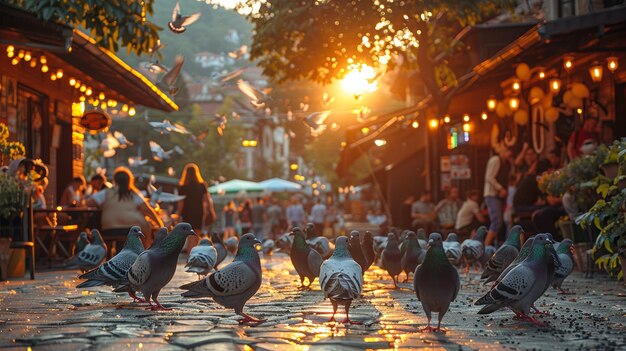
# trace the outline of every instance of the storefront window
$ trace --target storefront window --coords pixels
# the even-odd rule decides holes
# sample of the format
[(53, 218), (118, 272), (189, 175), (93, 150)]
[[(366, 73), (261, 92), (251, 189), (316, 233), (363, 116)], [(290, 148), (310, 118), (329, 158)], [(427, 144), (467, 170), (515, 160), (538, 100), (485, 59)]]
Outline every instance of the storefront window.
[(27, 157), (34, 158), (41, 158), (44, 162), (48, 162), (48, 157), (45, 146), (44, 148), (47, 126), (47, 118), (43, 114), (47, 112), (43, 107), (43, 97), (31, 90), (20, 87), (17, 94), (17, 138), (25, 145)]

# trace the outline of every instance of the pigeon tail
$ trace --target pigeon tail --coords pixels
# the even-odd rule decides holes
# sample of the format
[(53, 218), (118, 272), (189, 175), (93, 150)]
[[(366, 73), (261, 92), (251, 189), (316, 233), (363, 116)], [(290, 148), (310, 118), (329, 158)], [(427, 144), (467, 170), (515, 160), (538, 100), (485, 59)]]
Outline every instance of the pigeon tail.
[(76, 288), (86, 288), (90, 287), (101, 286), (105, 284), (105, 282), (103, 281), (92, 279), (85, 281), (77, 285)]
[(202, 279), (202, 280), (185, 284), (179, 287), (180, 289), (185, 290), (188, 290), (180, 294), (184, 297), (197, 297), (212, 296), (206, 284), (206, 279)]
[(360, 293), (359, 294), (360, 289), (358, 285), (356, 280), (352, 278), (348, 275), (342, 272), (336, 272), (329, 278), (326, 289), (328, 297), (334, 300), (351, 300), (359, 297)]

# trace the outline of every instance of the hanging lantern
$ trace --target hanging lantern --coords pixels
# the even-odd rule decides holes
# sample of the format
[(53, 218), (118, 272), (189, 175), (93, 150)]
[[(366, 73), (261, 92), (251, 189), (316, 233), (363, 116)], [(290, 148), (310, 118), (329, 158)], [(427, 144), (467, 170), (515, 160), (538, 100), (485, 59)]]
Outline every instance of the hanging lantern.
[(523, 81), (527, 81), (530, 79), (531, 75), (530, 69), (528, 65), (525, 63), (521, 63), (517, 65), (516, 70), (516, 75), (519, 79)]
[(494, 111), (496, 108), (497, 101), (493, 95), (487, 99), (487, 107), (489, 111)]
[(613, 73), (617, 70), (619, 65), (618, 61), (618, 57), (614, 56), (612, 56), (607, 58), (607, 68)]
[(569, 71), (573, 68), (573, 64), (574, 58), (573, 56), (568, 55), (563, 57), (563, 67), (568, 71)]
[(518, 110), (514, 115), (514, 120), (516, 124), (523, 126), (527, 124), (529, 119), (529, 116), (527, 111), (523, 110)]
[(107, 129), (111, 123), (111, 119), (108, 114), (104, 112), (96, 110), (92, 110), (90, 111), (86, 111), (81, 118), (79, 124), (88, 130), (93, 131), (99, 131)]
[(520, 102), (519, 98), (515, 97), (511, 97), (509, 100), (509, 107), (511, 111), (517, 111), (519, 107)]
[(517, 93), (518, 92), (519, 92), (521, 88), (521, 84), (519, 80), (514, 80), (511, 87), (512, 87), (512, 90)]
[(550, 85), (550, 89), (553, 93), (557, 93), (560, 91), (561, 87), (561, 80), (557, 78), (552, 78), (554, 79), (550, 79), (549, 84)]
[(558, 120), (559, 116), (559, 112), (557, 108), (553, 107), (549, 107), (545, 112), (545, 117), (546, 121), (550, 123), (554, 123)]
[(603, 71), (603, 66), (598, 63), (600, 62), (595, 61), (591, 67), (589, 69), (589, 73), (594, 83), (598, 83), (602, 81)]

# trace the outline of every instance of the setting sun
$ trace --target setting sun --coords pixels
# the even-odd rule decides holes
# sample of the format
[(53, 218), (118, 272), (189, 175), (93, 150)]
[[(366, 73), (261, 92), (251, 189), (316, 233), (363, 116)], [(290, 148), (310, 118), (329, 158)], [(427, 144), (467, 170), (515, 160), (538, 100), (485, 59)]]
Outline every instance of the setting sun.
[(352, 94), (359, 95), (368, 92), (372, 92), (376, 91), (378, 87), (378, 83), (375, 79), (377, 74), (373, 68), (367, 65), (363, 64), (361, 65), (353, 65), (349, 68), (349, 72), (344, 77), (341, 82), (342, 87), (344, 89)]

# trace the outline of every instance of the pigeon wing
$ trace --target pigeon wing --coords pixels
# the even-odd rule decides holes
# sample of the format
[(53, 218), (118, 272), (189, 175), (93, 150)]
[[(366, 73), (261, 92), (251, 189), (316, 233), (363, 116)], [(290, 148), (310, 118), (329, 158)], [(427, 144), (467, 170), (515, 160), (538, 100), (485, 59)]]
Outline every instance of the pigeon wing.
[(161, 80), (161, 82), (166, 84), (167, 86), (171, 86), (175, 84), (180, 73), (185, 60), (183, 56), (181, 55), (177, 55), (175, 59), (175, 63), (171, 70), (169, 72), (165, 74)]
[(130, 283), (135, 286), (141, 286), (147, 281), (150, 276), (151, 272), (151, 264), (150, 260), (149, 251), (145, 251), (144, 253), (140, 254), (132, 265), (128, 272), (127, 277)]
[(202, 14), (198, 12), (188, 16), (183, 16), (181, 25), (179, 26), (184, 27), (190, 25), (199, 19), (201, 15)]
[(238, 80), (237, 85), (240, 91), (244, 94), (251, 99), (255, 100), (259, 100), (263, 99), (264, 95), (262, 93), (247, 82), (243, 80), (239, 79), (241, 80)]
[(323, 262), (323, 260), (320, 254), (315, 250), (311, 249), (309, 252), (307, 259), (307, 262), (310, 272), (319, 277), (320, 273), (320, 268)]
[(172, 22), (176, 21), (177, 18), (180, 13), (180, 6), (179, 1), (177, 1), (173, 9), (172, 16)]
[(241, 294), (253, 287), (258, 278), (253, 270), (246, 264), (240, 261), (235, 261), (219, 271), (212, 274), (206, 278), (206, 284), (209, 291), (216, 296), (228, 296)]
[(87, 265), (92, 265), (90, 266), (98, 265), (104, 258), (106, 254), (106, 250), (101, 245), (90, 244), (86, 246), (84, 250), (79, 253), (78, 257), (81, 262)]

